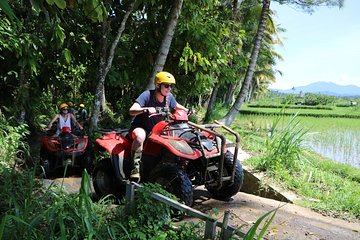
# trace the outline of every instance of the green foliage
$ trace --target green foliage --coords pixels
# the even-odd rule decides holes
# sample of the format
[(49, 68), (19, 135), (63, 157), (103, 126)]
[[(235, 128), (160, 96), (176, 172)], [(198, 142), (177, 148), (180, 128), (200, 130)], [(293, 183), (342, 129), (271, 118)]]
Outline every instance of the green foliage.
[[(270, 225), (274, 218), (277, 211), (280, 207), (277, 208), (272, 210), (266, 213), (258, 219), (255, 223), (249, 230), (246, 234), (243, 239), (246, 240), (250, 240), (255, 239), (259, 240), (264, 238), (263, 237)], [(256, 232), (259, 227), (261, 222), (265, 219), (266, 219), (266, 220), (259, 234), (255, 237)], [(267, 220), (266, 218), (270, 216), (270, 215), (272, 216), (268, 219)]]
[(65, 239), (69, 238), (76, 239), (170, 239), (176, 240), (189, 239), (202, 239), (200, 224), (190, 223), (182, 225), (177, 229), (171, 227), (170, 208), (165, 205), (153, 200), (150, 196), (152, 191), (159, 192), (167, 196), (172, 196), (157, 186), (146, 186), (138, 190), (135, 201), (136, 207), (131, 211), (123, 206), (113, 207), (106, 197), (95, 204), (90, 197), (90, 176), (84, 171), (79, 193), (71, 194), (65, 193), (62, 185), (52, 184), (46, 188), (35, 176), (33, 171), (18, 172), (14, 170), (2, 170), (0, 181), (0, 206), (1, 212), (0, 239), (10, 239), (14, 238), (23, 239)]
[(294, 104), (297, 100), (297, 99), (296, 95), (292, 94), (288, 94), (283, 98), (282, 103), (283, 104), (287, 103), (288, 104)]
[(228, 109), (223, 106), (222, 104), (218, 103), (217, 103), (214, 108), (209, 118), (208, 122), (213, 122), (215, 120), (221, 119), (226, 113)]
[(335, 97), (322, 94), (320, 94), (306, 93), (304, 97), (304, 101), (305, 105), (312, 105), (312, 106), (321, 104), (322, 105), (326, 105), (333, 104), (335, 101)]
[(6, 118), (2, 115), (0, 110), (0, 147), (1, 145), (0, 152), (0, 169), (5, 168), (9, 168), (13, 167), (21, 161), (20, 157), (25, 155), (23, 154), (28, 154), (28, 147), (24, 141), (25, 137), (29, 134), (28, 128), (26, 124), (21, 124), (17, 126), (12, 126)]
[(0, 9), (5, 12), (6, 15), (11, 19), (17, 18), (16, 17), (13, 11), (8, 3), (8, 1), (3, 0), (1, 1), (0, 2)]
[[(15, 238), (24, 239), (49, 239), (60, 238), (64, 239), (70, 237), (76, 239), (92, 238), (95, 236), (107, 236), (111, 229), (111, 225), (107, 225), (109, 219), (111, 219), (111, 211), (105, 209), (109, 207), (103, 202), (99, 204), (94, 204), (88, 194), (90, 179), (86, 172), (83, 174), (82, 185), (79, 193), (68, 195), (60, 188), (51, 184), (46, 190), (35, 177), (33, 172), (28, 172), (20, 173), (12, 171), (5, 174), (6, 178), (0, 187), (7, 191), (2, 191), (2, 199), (8, 198), (7, 210), (2, 213), (2, 224), (4, 228), (3, 239)], [(12, 179), (11, 183), (6, 179)]]
[(135, 197), (135, 201), (132, 209), (120, 208), (121, 213), (119, 221), (125, 224), (127, 236), (131, 239), (175, 239), (174, 236), (176, 236), (175, 232), (171, 230), (170, 226), (171, 220), (171, 210), (169, 206), (160, 202), (154, 200), (151, 196), (153, 191), (174, 199), (174, 196), (162, 189), (160, 185), (149, 184), (145, 184), (143, 188), (138, 188)]

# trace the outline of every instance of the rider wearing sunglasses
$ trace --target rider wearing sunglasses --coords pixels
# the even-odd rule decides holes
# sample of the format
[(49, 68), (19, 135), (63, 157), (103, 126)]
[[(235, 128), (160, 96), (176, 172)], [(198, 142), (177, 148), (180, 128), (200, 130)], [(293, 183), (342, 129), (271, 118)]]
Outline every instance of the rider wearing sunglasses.
[(171, 92), (172, 87), (176, 82), (174, 76), (167, 72), (163, 71), (156, 74), (155, 79), (155, 90), (146, 90), (137, 98), (129, 110), (129, 114), (134, 117), (129, 132), (133, 140), (132, 147), (132, 158), (134, 169), (131, 174), (131, 177), (139, 179), (139, 162), (143, 148), (143, 144), (147, 136), (158, 122), (163, 120), (164, 116), (154, 116), (149, 118), (149, 115), (156, 113), (156, 107), (167, 107), (171, 109), (181, 109), (187, 111), (189, 110), (177, 102)]
[(71, 131), (71, 126), (72, 126), (71, 122), (72, 122), (77, 125), (80, 129), (84, 129), (83, 128), (76, 119), (76, 118), (73, 114), (69, 112), (69, 105), (66, 103), (62, 103), (59, 107), (59, 113), (55, 115), (55, 116), (50, 122), (47, 128), (47, 130), (50, 130), (52, 126), (55, 121), (58, 121), (57, 130), (56, 134), (59, 134), (61, 129), (64, 127), (68, 127)]

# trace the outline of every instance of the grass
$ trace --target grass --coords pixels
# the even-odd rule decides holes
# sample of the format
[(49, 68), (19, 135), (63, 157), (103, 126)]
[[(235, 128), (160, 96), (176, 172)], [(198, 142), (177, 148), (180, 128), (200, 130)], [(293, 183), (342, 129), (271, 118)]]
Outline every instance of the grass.
[[(360, 203), (358, 200), (360, 197), (360, 170), (347, 164), (338, 163), (325, 158), (311, 151), (303, 149), (300, 144), (295, 146), (296, 152), (293, 156), (285, 155), (295, 151), (294, 149), (286, 147), (286, 144), (281, 145), (269, 144), (272, 138), (268, 136), (269, 130), (272, 131), (272, 126), (278, 121), (276, 116), (260, 115), (240, 115), (234, 122), (231, 127), (235, 130), (241, 133), (242, 139), (241, 143), (243, 148), (256, 156), (246, 161), (245, 163), (266, 172), (271, 177), (273, 181), (284, 186), (302, 196), (303, 200), (296, 203), (313, 209), (325, 214), (345, 218), (355, 218), (360, 219)], [(296, 117), (300, 121), (296, 121), (291, 117), (284, 117), (290, 124), (283, 124), (282, 129), (274, 132), (281, 132), (274, 140), (278, 143), (299, 143), (305, 135), (300, 128), (307, 129), (311, 125), (324, 125), (323, 127), (334, 131), (336, 124), (331, 119), (322, 121), (316, 118)], [(351, 123), (347, 126), (352, 126), (356, 129), (359, 124), (353, 125), (354, 119), (348, 119)], [(348, 121), (346, 120), (340, 120), (340, 123)], [(291, 164), (296, 161), (297, 165)], [(288, 153), (287, 149), (291, 149)]]
[(301, 172), (297, 174), (297, 177), (292, 177), (287, 179), (287, 183), (298, 193), (306, 199), (297, 203), (314, 209), (325, 214), (341, 217), (345, 219), (351, 217), (360, 218), (360, 202), (358, 201), (360, 196), (360, 180), (359, 182), (360, 171), (355, 171), (355, 169), (347, 165), (339, 164), (334, 164), (330, 161), (325, 159), (319, 160), (319, 156), (310, 152), (304, 151), (302, 158), (309, 164), (305, 164)]

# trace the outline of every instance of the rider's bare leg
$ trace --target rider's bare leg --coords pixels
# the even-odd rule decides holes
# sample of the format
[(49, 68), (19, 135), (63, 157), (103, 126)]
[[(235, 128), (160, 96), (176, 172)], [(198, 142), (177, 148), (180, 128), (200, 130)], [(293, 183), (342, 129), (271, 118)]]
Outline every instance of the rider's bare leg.
[(132, 132), (132, 137), (133, 141), (132, 146), (132, 152), (142, 152), (143, 147), (143, 143), (144, 143), (146, 137), (146, 133), (144, 129), (140, 128), (135, 128)]
[(140, 128), (135, 128), (132, 132), (133, 143), (132, 144), (132, 155), (131, 159), (132, 161), (132, 165), (131, 178), (135, 179), (140, 180), (140, 161), (142, 153), (143, 148), (143, 144), (145, 140), (146, 136), (146, 133), (144, 129)]

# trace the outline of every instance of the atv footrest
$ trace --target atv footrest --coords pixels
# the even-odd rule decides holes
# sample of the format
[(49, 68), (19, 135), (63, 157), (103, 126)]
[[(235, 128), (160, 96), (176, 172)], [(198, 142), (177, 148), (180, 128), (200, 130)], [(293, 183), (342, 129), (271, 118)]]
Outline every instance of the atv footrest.
[(219, 168), (215, 165), (210, 165), (212, 166), (208, 166), (207, 169), (208, 172), (215, 171), (219, 170), (217, 169)]
[(237, 145), (237, 143), (226, 143), (225, 146), (229, 148), (234, 147), (238, 146)]

